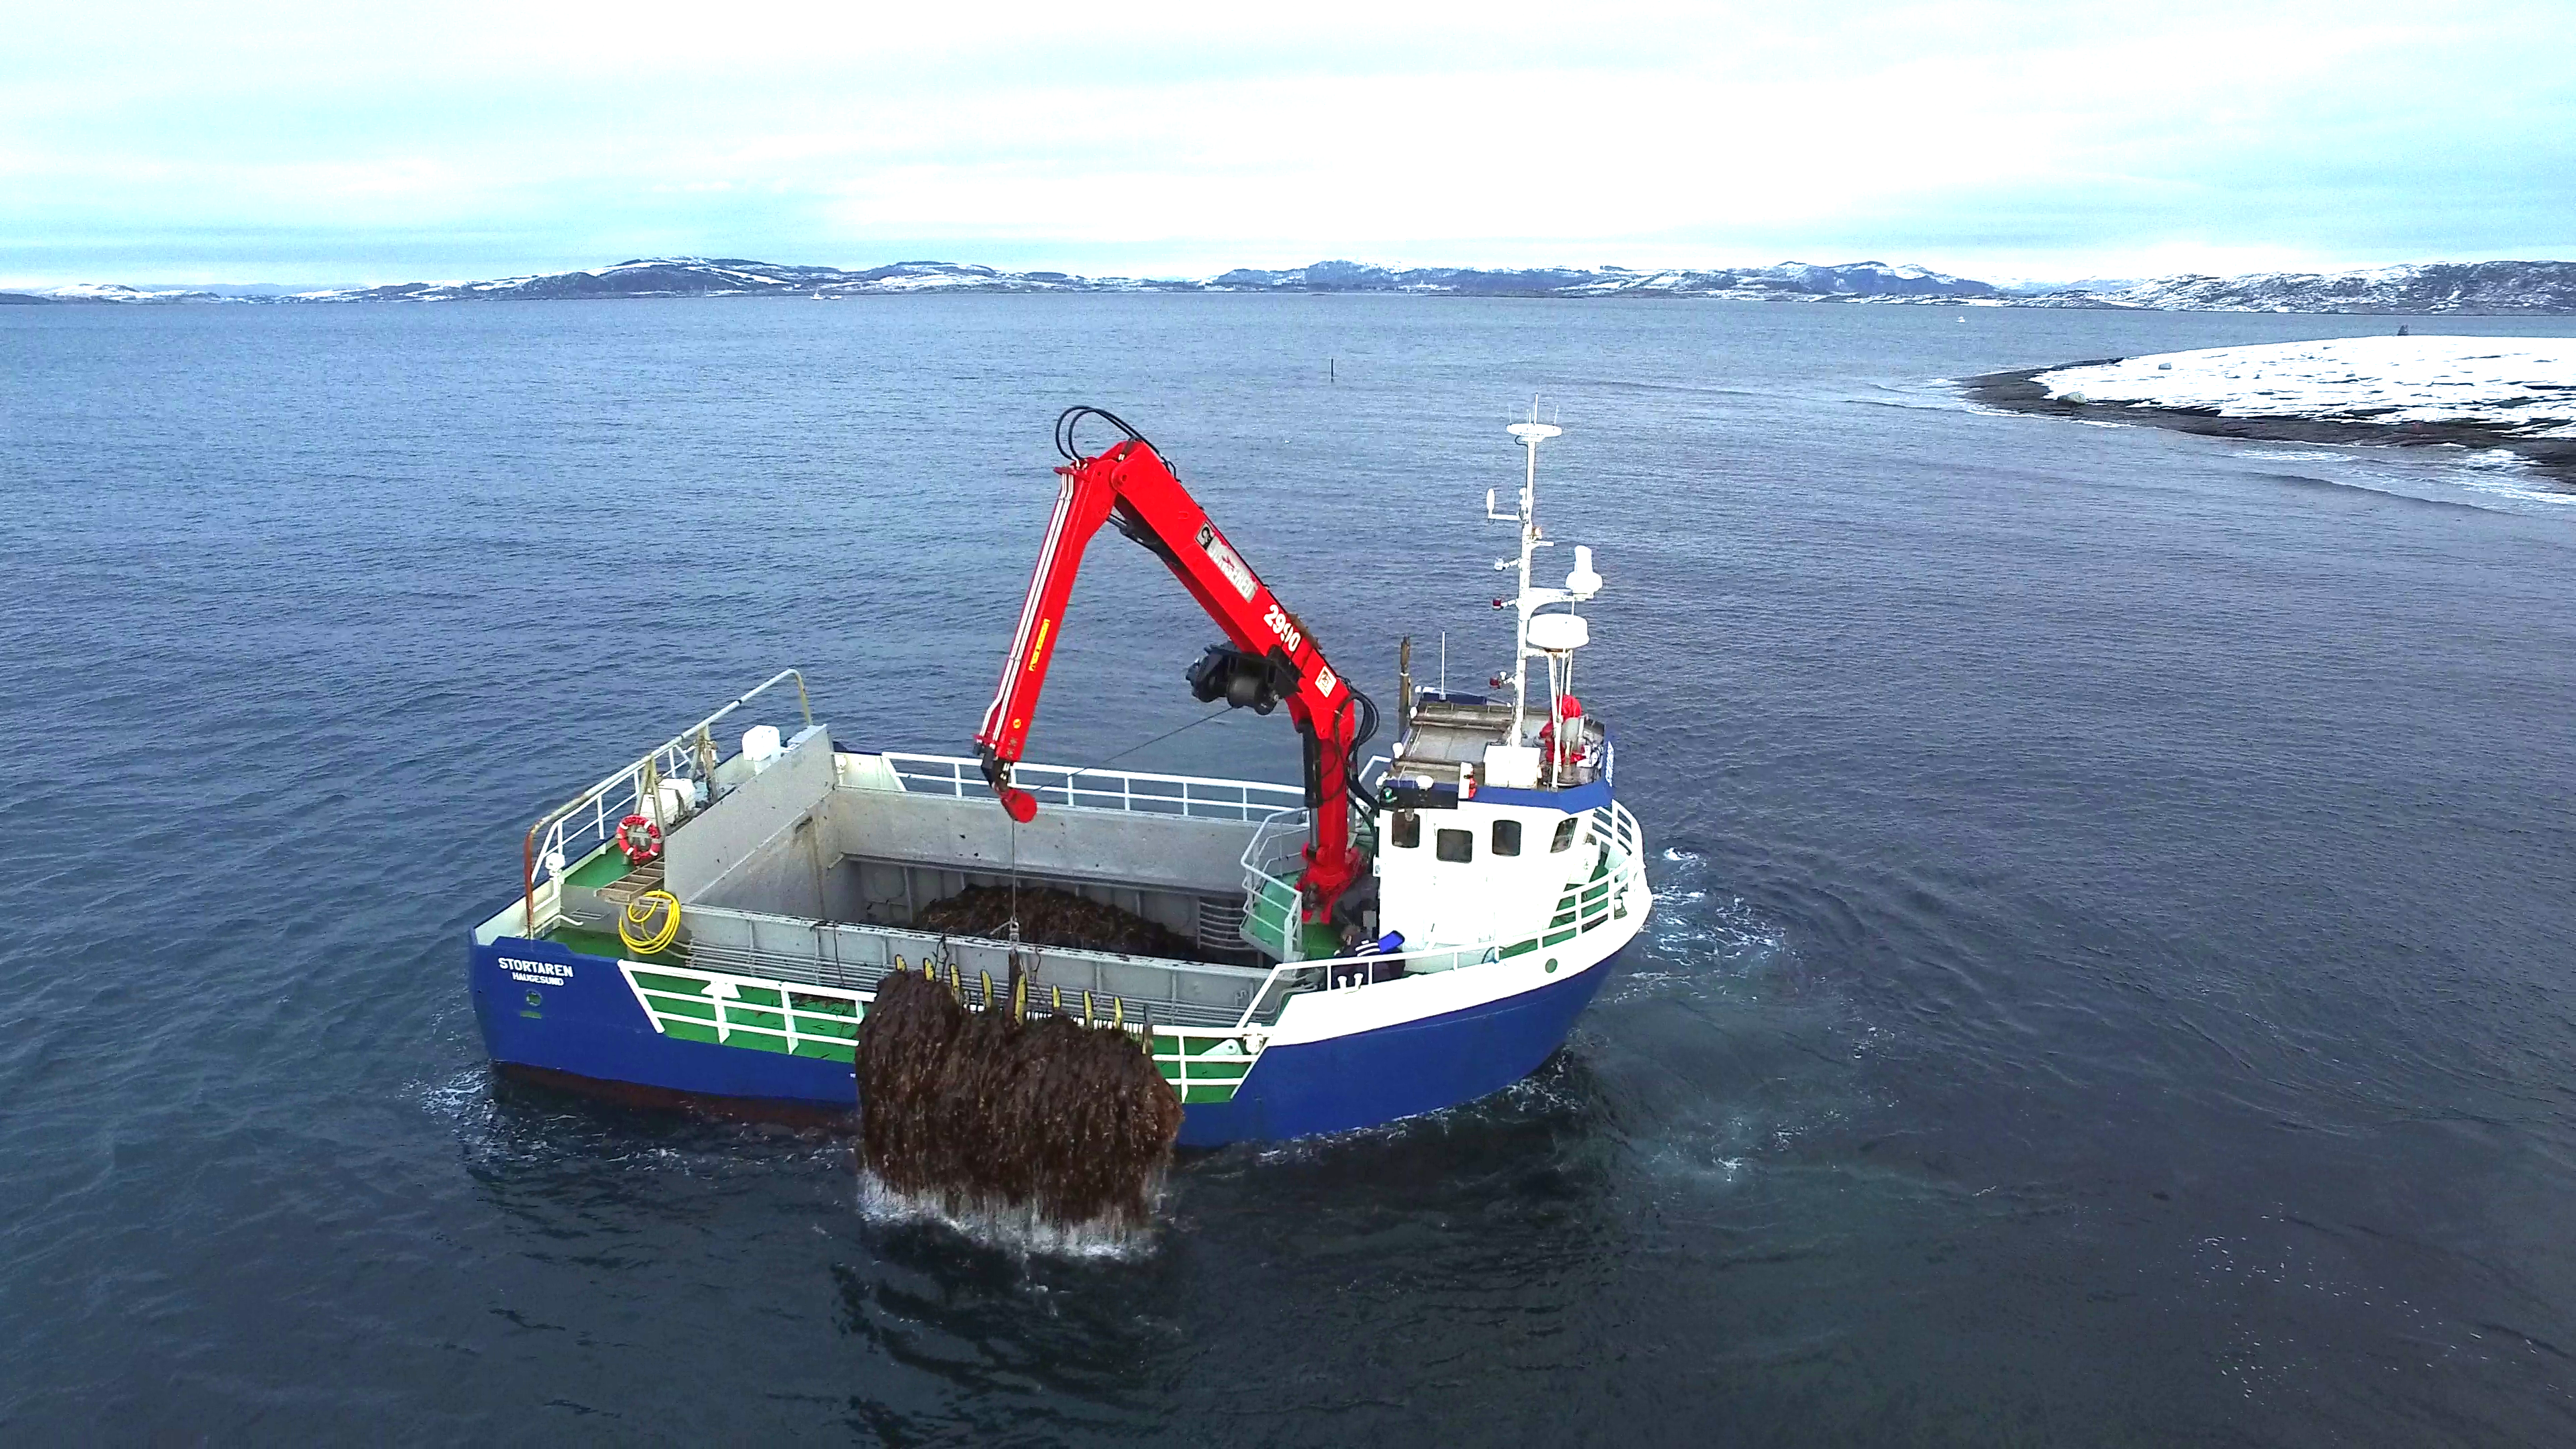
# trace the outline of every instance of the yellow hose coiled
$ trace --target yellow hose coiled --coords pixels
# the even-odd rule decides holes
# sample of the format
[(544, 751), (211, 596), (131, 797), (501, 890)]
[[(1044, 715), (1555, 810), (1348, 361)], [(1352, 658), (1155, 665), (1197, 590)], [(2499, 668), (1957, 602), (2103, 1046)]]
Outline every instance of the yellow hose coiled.
[[(661, 890), (651, 890), (641, 894), (628, 903), (618, 924), (618, 934), (626, 946), (642, 955), (653, 955), (669, 947), (676, 938), (681, 918), (681, 905), (671, 893)], [(667, 914), (659, 931), (651, 936), (639, 939), (637, 933), (653, 919), (655, 901), (667, 906)]]

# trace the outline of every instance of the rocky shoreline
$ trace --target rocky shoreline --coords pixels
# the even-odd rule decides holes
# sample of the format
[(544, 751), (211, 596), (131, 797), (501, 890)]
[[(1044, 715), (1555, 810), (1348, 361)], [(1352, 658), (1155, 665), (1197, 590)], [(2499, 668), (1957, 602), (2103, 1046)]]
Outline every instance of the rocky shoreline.
[(2576, 491), (2576, 438), (2534, 437), (2472, 424), (2415, 422), (2388, 424), (2308, 418), (2227, 416), (2212, 409), (2159, 407), (2145, 404), (2079, 402), (2051, 396), (2039, 376), (2075, 367), (2105, 365), (2122, 359), (2096, 359), (1990, 373), (1959, 380), (1963, 392), (1971, 400), (2008, 411), (2091, 421), (2147, 425), (2202, 435), (2266, 441), (2403, 446), (2455, 446), (2472, 449), (2508, 449), (2525, 458), (2544, 474)]

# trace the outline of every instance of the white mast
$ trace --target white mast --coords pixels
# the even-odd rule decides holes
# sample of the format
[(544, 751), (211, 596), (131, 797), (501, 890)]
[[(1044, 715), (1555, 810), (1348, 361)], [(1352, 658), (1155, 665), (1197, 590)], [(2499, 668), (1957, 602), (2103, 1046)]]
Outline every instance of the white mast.
[(1536, 421), (1537, 404), (1534, 399), (1530, 420), (1508, 425), (1507, 429), (1526, 450), (1525, 480), (1515, 516), (1497, 513), (1492, 489), (1488, 496), (1488, 518), (1520, 524), (1520, 546), (1517, 560), (1497, 560), (1496, 570), (1517, 570), (1519, 588), (1515, 602), (1515, 654), (1512, 675), (1515, 705), (1505, 743), (1514, 747), (1523, 744), (1523, 715), (1526, 705), (1529, 620), (1533, 612), (1543, 604), (1565, 596), (1558, 590), (1532, 590), (1530, 573), (1534, 550), (1554, 545), (1545, 539), (1536, 520), (1535, 487), (1536, 454), (1541, 441), (1561, 435), (1561, 428)]
[[(1577, 547), (1575, 570), (1568, 575), (1565, 588), (1531, 587), (1531, 570), (1535, 549), (1553, 546), (1536, 521), (1535, 466), (1539, 443), (1563, 434), (1560, 427), (1536, 421), (1536, 401), (1529, 420), (1508, 425), (1507, 429), (1527, 452), (1525, 479), (1516, 514), (1503, 514), (1496, 509), (1496, 490), (1488, 491), (1488, 518), (1520, 525), (1520, 547), (1517, 559), (1496, 560), (1497, 571), (1517, 571), (1519, 586), (1515, 600), (1515, 654), (1511, 680), (1514, 692), (1514, 710), (1504, 743), (1516, 747), (1522, 744), (1533, 616), (1545, 605), (1562, 602), (1571, 605), (1592, 599), (1603, 585), (1593, 568), (1591, 548)], [(1588, 635), (1581, 620), (1551, 615), (1545, 617), (1548, 637), (1540, 641), (1540, 652), (1563, 657), (1570, 674), (1572, 651), (1582, 646)], [(1558, 719), (1554, 669), (1547, 712), (1551, 721)]]

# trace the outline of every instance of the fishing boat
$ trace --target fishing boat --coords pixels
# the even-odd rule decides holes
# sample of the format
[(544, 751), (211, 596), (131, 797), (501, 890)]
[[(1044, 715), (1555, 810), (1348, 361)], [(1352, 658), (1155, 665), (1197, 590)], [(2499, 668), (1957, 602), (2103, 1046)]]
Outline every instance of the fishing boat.
[[(1517, 1082), (1554, 1053), (1652, 909), (1639, 822), (1616, 797), (1614, 737), (1572, 687), (1600, 577), (1583, 547), (1562, 587), (1536, 586), (1538, 449), (1561, 430), (1534, 417), (1508, 428), (1524, 455), (1515, 509), (1486, 494), (1486, 516), (1518, 529), (1517, 575), (1511, 668), (1471, 694), (1439, 686), (1417, 688), (1402, 656), (1395, 741), (1385, 755), (1362, 759), (1378, 714), (1210, 521), (1151, 442), (1111, 414), (1074, 408), (1057, 427), (1063, 483), (995, 699), (969, 757), (850, 746), (816, 717), (805, 675), (786, 668), (538, 818), (524, 837), (519, 892), (471, 931), (470, 991), (489, 1056), (501, 1070), (581, 1088), (854, 1111), (854, 1053), (879, 985), (898, 970), (935, 973), (976, 1009), (1072, 1015), (1129, 1031), (1182, 1104), (1183, 1146), (1344, 1132), (1470, 1102)], [(1085, 547), (1103, 522), (1156, 553), (1226, 634), (1187, 673), (1198, 699), (1290, 715), (1306, 742), (1305, 780), (1294, 784), (1046, 765), (1020, 758)], [(1147, 938), (1064, 941), (1022, 931), (1023, 901), (1041, 896), (1144, 925)], [(1008, 919), (959, 926), (959, 905), (1008, 900)], [(1074, 433), (1097, 419), (1122, 435), (1096, 454), (1080, 451)]]

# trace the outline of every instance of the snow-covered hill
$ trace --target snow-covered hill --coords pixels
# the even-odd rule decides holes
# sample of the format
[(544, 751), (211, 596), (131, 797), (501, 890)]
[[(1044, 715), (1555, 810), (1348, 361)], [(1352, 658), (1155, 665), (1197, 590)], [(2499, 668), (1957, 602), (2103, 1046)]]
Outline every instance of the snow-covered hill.
[(1212, 278), (1087, 277), (1052, 271), (1010, 272), (973, 264), (916, 260), (861, 270), (780, 264), (733, 258), (647, 258), (582, 271), (475, 281), (418, 282), (257, 297), (219, 296), (211, 292), (86, 283), (34, 294), (52, 300), (139, 303), (246, 301), (325, 303), (505, 299), (783, 295), (830, 298), (937, 291), (1036, 292), (1170, 291), (1385, 292), (1531, 297), (1676, 296), (1815, 301), (1946, 301), (1991, 299), (1996, 291), (1985, 283), (1874, 261), (1831, 266), (1785, 263), (1771, 267), (1715, 270), (1553, 269), (1393, 269), (1346, 261), (1328, 261), (1286, 271), (1234, 270)]
[(635, 260), (595, 270), (482, 282), (419, 284), (306, 294), (305, 301), (448, 300), (480, 297), (703, 296), (770, 293), (833, 297), (931, 291), (1197, 291), (1396, 292), (1475, 295), (1588, 297), (1616, 295), (1732, 296), (1808, 300), (1984, 298), (1994, 295), (1990, 286), (1913, 267), (1893, 267), (1875, 261), (1828, 267), (1788, 262), (1775, 267), (1718, 271), (1641, 271), (1615, 267), (1596, 269), (1392, 269), (1348, 261), (1328, 261), (1285, 271), (1240, 269), (1202, 280), (1086, 277), (1051, 271), (1011, 272), (967, 264), (919, 260), (859, 271), (733, 259), (661, 258)]
[(726, 258), (650, 258), (582, 271), (478, 281), (403, 284), (302, 293), (282, 300), (309, 302), (410, 301), (769, 295), (839, 296), (945, 290), (1011, 291), (1130, 290), (1142, 285), (1119, 279), (1081, 279), (1058, 273), (1009, 273), (983, 266), (931, 261), (906, 262), (857, 271)]
[(1239, 291), (1378, 292), (1555, 297), (1680, 296), (1770, 300), (1946, 301), (1993, 298), (1997, 290), (1984, 282), (1954, 277), (1913, 266), (1894, 266), (1874, 261), (1827, 266), (1788, 262), (1769, 267), (1708, 270), (1640, 270), (1611, 266), (1594, 269), (1483, 269), (1423, 268), (1399, 270), (1347, 261), (1329, 261), (1284, 271), (1238, 269), (1208, 280), (1208, 288)]
[(2013, 300), (2022, 305), (2221, 311), (2263, 311), (2325, 313), (2513, 315), (2526, 313), (2561, 314), (2576, 312), (2576, 262), (2499, 260), (2473, 263), (2437, 263), (2335, 273), (2260, 273), (2229, 277), (2190, 274), (2107, 287), (2030, 288)]
[(127, 304), (209, 303), (235, 300), (210, 291), (181, 288), (141, 288), (120, 284), (79, 283), (58, 287), (31, 294), (40, 299), (76, 302), (105, 302)]
[(1924, 269), (1869, 261), (1823, 266), (1792, 262), (1762, 267), (1704, 269), (1556, 268), (1392, 268), (1338, 259), (1285, 270), (1239, 269), (1204, 278), (1087, 277), (1052, 271), (1011, 272), (973, 264), (917, 260), (859, 270), (724, 258), (642, 258), (582, 271), (475, 281), (419, 282), (279, 295), (256, 288), (141, 288), (116, 284), (80, 284), (32, 294), (0, 294), (0, 300), (120, 303), (441, 301), (515, 299), (776, 295), (830, 298), (942, 291), (1015, 292), (1359, 292), (1566, 298), (1652, 297), (1814, 302), (1874, 302), (2184, 310), (2473, 314), (2576, 313), (2576, 262), (2510, 261), (2432, 264), (2333, 274), (2268, 273), (2234, 277), (2186, 276), (2118, 283), (1996, 285)]

